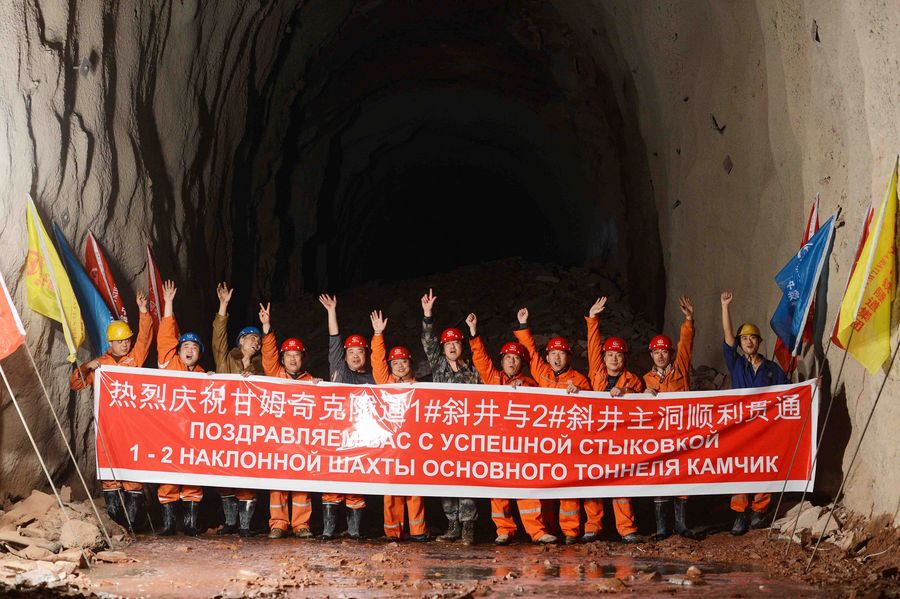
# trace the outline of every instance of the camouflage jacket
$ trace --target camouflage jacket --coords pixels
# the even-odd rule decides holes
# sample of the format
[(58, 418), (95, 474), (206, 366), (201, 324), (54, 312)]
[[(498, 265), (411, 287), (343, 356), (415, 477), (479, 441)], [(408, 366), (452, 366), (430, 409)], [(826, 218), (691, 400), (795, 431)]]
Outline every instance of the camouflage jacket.
[(481, 378), (473, 364), (462, 360), (458, 362), (461, 366), (459, 371), (453, 371), (438, 342), (433, 333), (433, 318), (424, 318), (421, 341), (428, 361), (432, 371), (432, 380), (436, 383), (481, 384)]

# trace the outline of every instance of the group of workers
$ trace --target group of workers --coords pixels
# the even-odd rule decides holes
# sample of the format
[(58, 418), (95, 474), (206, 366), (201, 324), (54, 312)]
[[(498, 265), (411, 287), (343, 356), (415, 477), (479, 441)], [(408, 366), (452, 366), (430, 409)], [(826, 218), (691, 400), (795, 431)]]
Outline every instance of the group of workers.
[[(683, 318), (677, 347), (667, 335), (656, 335), (647, 346), (654, 366), (641, 377), (627, 368), (628, 344), (622, 337), (602, 337), (599, 317), (607, 306), (603, 296), (591, 305), (585, 318), (588, 346), (588, 373), (582, 373), (570, 368), (571, 344), (563, 337), (553, 337), (539, 350), (530, 328), (528, 308), (518, 310), (515, 338), (501, 347), (496, 365), (478, 334), (478, 318), (473, 312), (465, 320), (469, 333), (450, 327), (435, 336), (433, 311), (437, 298), (430, 289), (421, 299), (423, 315), (421, 340), (434, 382), (521, 386), (607, 392), (614, 397), (635, 393), (689, 392), (694, 333), (694, 308), (688, 297), (678, 299)], [(322, 381), (306, 371), (307, 349), (301, 338), (291, 337), (278, 342), (271, 325), (270, 305), (260, 305), (260, 325), (241, 328), (234, 347), (228, 347), (228, 306), (234, 291), (224, 283), (217, 285), (219, 308), (213, 323), (211, 348), (217, 373), (262, 375), (298, 381)], [(388, 347), (384, 340), (388, 319), (379, 311), (371, 312), (372, 338), (355, 333), (342, 339), (339, 328), (336, 297), (322, 294), (319, 299), (327, 314), (329, 338), (329, 380), (346, 384), (375, 385), (415, 382), (411, 350), (401, 346)], [(780, 366), (760, 354), (761, 334), (759, 328), (747, 322), (734, 330), (730, 316), (731, 291), (721, 293), (723, 349), (733, 388), (761, 387), (789, 382)], [(143, 366), (150, 351), (154, 329), (144, 293), (136, 293), (140, 321), (136, 338), (127, 323), (114, 320), (108, 327), (109, 350), (105, 354), (72, 370), (70, 386), (76, 391), (92, 386), (94, 370), (101, 365)], [(207, 348), (197, 333), (180, 333), (174, 314), (175, 284), (168, 280), (163, 286), (164, 311), (156, 335), (159, 369), (204, 372), (198, 361)], [(491, 516), (496, 528), (495, 544), (509, 544), (517, 532), (512, 505), (515, 501), (524, 530), (534, 543), (556, 543), (559, 539), (550, 532), (556, 511), (550, 502), (534, 499), (491, 499)], [(310, 538), (311, 493), (271, 490), (270, 501), (269, 538), (291, 536)], [(201, 486), (162, 484), (157, 489), (163, 517), (162, 535), (176, 535), (179, 503), (184, 534), (200, 535), (199, 503), (204, 496)], [(561, 499), (558, 508), (558, 525), (566, 544), (595, 541), (602, 531), (603, 499)], [(390, 539), (428, 540), (423, 498), (411, 496), (384, 496), (384, 535)], [(366, 501), (363, 495), (322, 493), (323, 539), (334, 539), (342, 505), (349, 538), (358, 539)], [(103, 481), (102, 486), (109, 516), (129, 528), (141, 518), (144, 498), (143, 484), (130, 481)], [(218, 489), (225, 521), (218, 534), (252, 535), (250, 525), (257, 501), (255, 489)], [(442, 507), (449, 526), (437, 539), (473, 544), (477, 514), (474, 498), (442, 498)], [(673, 534), (694, 537), (686, 522), (687, 497), (658, 497), (654, 500), (657, 540)], [(771, 495), (759, 492), (753, 498), (739, 493), (731, 498), (731, 508), (737, 514), (731, 532), (738, 536), (753, 528), (764, 528)], [(625, 543), (641, 542), (630, 498), (612, 498), (617, 532)], [(407, 515), (408, 534), (404, 534), (404, 509)], [(470, 352), (463, 351), (467, 339)]]

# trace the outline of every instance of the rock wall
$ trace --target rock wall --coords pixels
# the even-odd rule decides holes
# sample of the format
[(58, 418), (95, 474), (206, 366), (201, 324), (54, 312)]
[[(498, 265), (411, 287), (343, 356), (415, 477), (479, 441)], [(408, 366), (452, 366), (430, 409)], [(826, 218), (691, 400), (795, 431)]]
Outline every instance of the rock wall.
[[(364, 250), (341, 238), (353, 210), (393, 168), (463, 156), (531, 189), (556, 242), (554, 260), (585, 263), (621, 282), (636, 309), (673, 332), (679, 316), (670, 296), (691, 293), (701, 316), (695, 362), (721, 367), (718, 291), (734, 288), (736, 318), (766, 323), (779, 296), (771, 277), (793, 251), (812, 195), (821, 193), (823, 214), (843, 205), (847, 225), (837, 233), (827, 309), (832, 321), (866, 203), (881, 196), (892, 158), (899, 150), (900, 29), (896, 2), (649, 2), (479, 2), (462, 5), (340, 1), (270, 2), (11, 0), (0, 5), (0, 212), (0, 265), (27, 323), (29, 342), (84, 464), (89, 465), (90, 405), (66, 392), (65, 350), (60, 331), (27, 309), (21, 280), (25, 251), (23, 199), (27, 191), (79, 249), (89, 228), (102, 240), (123, 284), (143, 286), (144, 244), (152, 244), (163, 272), (179, 281), (181, 296), (197, 298), (178, 307), (186, 325), (208, 334), (214, 281), (227, 277), (243, 292), (234, 310), (249, 315), (256, 296), (283, 300), (332, 283), (329, 277), (352, 266)], [(849, 506), (865, 514), (897, 513), (899, 446), (892, 429), (900, 417), (896, 402), (884, 401), (846, 495)], [(870, 377), (852, 360), (845, 371), (846, 393), (839, 396), (835, 433), (828, 441), (838, 458), (819, 469), (826, 487), (840, 475), (843, 447), (855, 441), (882, 375)], [(0, 493), (21, 495), (42, 480), (4, 392), (0, 436)], [(21, 353), (5, 362), (57, 475), (71, 475)], [(435, 97), (458, 110), (435, 110)], [(898, 393), (892, 376), (886, 396)]]

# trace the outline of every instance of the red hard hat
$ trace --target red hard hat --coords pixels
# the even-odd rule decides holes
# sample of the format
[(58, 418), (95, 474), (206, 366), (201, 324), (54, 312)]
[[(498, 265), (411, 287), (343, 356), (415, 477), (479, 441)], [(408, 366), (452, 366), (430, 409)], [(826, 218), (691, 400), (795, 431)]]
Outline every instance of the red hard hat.
[(560, 337), (556, 337), (549, 340), (546, 346), (545, 351), (547, 352), (555, 350), (560, 350), (562, 351), (571, 352), (571, 347), (566, 339)]
[(628, 346), (624, 339), (617, 337), (608, 337), (603, 344), (602, 351), (611, 351), (624, 353), (628, 353)]
[(406, 348), (402, 346), (396, 346), (389, 351), (388, 357), (388, 361), (392, 361), (396, 359), (411, 359), (411, 355), (410, 351)]
[(500, 351), (500, 355), (511, 354), (516, 355), (523, 359), (526, 359), (526, 351), (523, 345), (519, 343), (515, 342), (508, 342), (502, 347)]
[(448, 328), (443, 331), (440, 338), (440, 344), (442, 345), (448, 342), (453, 341), (461, 341), (463, 338), (463, 334), (459, 329), (453, 328)]
[(300, 339), (296, 338), (289, 338), (285, 339), (281, 346), (280, 351), (282, 353), (289, 351), (293, 351), (306, 352), (306, 347)]
[(649, 346), (649, 351), (660, 349), (665, 350), (674, 350), (674, 346), (670, 338), (664, 335), (657, 335), (651, 339)]
[(346, 350), (353, 347), (368, 349), (368, 345), (366, 339), (360, 335), (354, 334), (347, 337), (344, 342), (344, 349)]

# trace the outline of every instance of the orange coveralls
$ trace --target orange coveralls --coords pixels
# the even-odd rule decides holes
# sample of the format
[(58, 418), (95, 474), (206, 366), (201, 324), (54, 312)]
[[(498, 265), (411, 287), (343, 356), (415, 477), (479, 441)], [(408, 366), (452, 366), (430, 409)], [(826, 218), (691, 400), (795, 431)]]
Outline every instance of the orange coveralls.
[[(95, 359), (102, 365), (115, 365), (133, 367), (142, 367), (149, 353), (153, 335), (152, 319), (149, 312), (141, 312), (140, 316), (138, 333), (130, 352), (118, 359), (114, 358), (109, 351)], [(70, 388), (76, 392), (92, 385), (94, 380), (94, 371), (86, 372), (82, 365), (73, 370), (70, 376)], [(113, 490), (121, 488), (127, 491), (140, 491), (144, 488), (142, 483), (129, 481), (116, 481), (102, 481), (102, 490)]]
[[(290, 528), (295, 533), (304, 529), (308, 530), (312, 512), (311, 498), (309, 492), (270, 490), (270, 516), (269, 525), (270, 529), (280, 529), (286, 531)], [(274, 333), (270, 332), (262, 338), (262, 363), (266, 376), (301, 381), (309, 381), (314, 380), (313, 376), (305, 371), (295, 376), (290, 375), (281, 363), (279, 357), (279, 351)], [(291, 517), (289, 521), (288, 501), (291, 502)]]
[[(180, 330), (173, 315), (161, 318), (157, 335), (158, 365), (160, 369), (177, 371), (206, 372), (198, 363), (189, 369), (181, 359), (177, 352)], [(158, 488), (158, 501), (163, 504), (179, 500), (198, 502), (202, 500), (203, 494), (202, 486), (186, 485), (160, 484)]]
[[(531, 387), (537, 387), (537, 383), (532, 378), (520, 373), (514, 377), (510, 377), (502, 370), (496, 368), (487, 352), (481, 339), (477, 336), (470, 339), (473, 363), (484, 384), (495, 385), (509, 385), (518, 380), (522, 386)], [(516, 499), (521, 520), (527, 534), (535, 541), (547, 533), (541, 510), (541, 499)], [(491, 515), (496, 527), (498, 535), (514, 535), (517, 529), (512, 513), (510, 499), (502, 498), (493, 498), (491, 502)]]
[[(590, 383), (587, 377), (570, 368), (560, 373), (555, 373), (548, 363), (541, 358), (537, 350), (533, 336), (529, 328), (514, 331), (516, 338), (529, 352), (531, 372), (540, 388), (567, 388), (570, 381), (581, 390), (591, 390)], [(560, 527), (564, 535), (570, 537), (579, 537), (581, 503), (581, 499), (560, 499), (559, 518)]]
[[(588, 336), (588, 350), (589, 374), (593, 390), (598, 391), (607, 391), (608, 381), (608, 373), (603, 361), (602, 342), (598, 318), (585, 317)], [(617, 530), (622, 537), (637, 532), (630, 498), (612, 498)], [(585, 499), (584, 505), (587, 516), (585, 527), (585, 533), (599, 533), (602, 528), (602, 519), (604, 512), (604, 504), (602, 499)], [(644, 383), (639, 377), (627, 370), (623, 370), (615, 386), (624, 389), (626, 393), (642, 393), (644, 389)]]
[[(404, 518), (404, 506), (408, 512), (409, 522), (409, 532), (411, 536), (422, 536), (427, 534), (423, 498), (418, 496), (400, 496), (384, 495), (384, 529), (386, 537), (395, 538), (401, 538)], [(386, 360), (386, 350), (383, 335), (373, 335), (371, 342), (371, 361), (373, 376), (377, 384), (392, 384), (404, 382), (414, 382), (416, 379), (401, 381), (390, 372), (389, 365)]]

